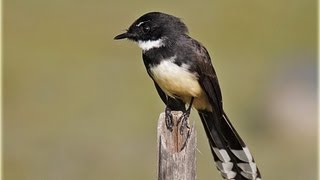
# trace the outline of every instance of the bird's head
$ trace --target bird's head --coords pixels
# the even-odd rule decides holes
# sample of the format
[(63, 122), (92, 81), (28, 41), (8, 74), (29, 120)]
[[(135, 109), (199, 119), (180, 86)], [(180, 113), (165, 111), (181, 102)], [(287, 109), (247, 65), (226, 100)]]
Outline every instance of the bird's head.
[(178, 18), (174, 16), (159, 12), (151, 12), (146, 14), (145, 14), (136, 20), (129, 28), (125, 33), (120, 34), (113, 39), (117, 39), (116, 40), (120, 39), (124, 39), (126, 38), (133, 41), (137, 42), (140, 47), (144, 50), (147, 50), (156, 47), (165, 46), (165, 41), (173, 41), (181, 35), (188, 33), (188, 30), (185, 24)]

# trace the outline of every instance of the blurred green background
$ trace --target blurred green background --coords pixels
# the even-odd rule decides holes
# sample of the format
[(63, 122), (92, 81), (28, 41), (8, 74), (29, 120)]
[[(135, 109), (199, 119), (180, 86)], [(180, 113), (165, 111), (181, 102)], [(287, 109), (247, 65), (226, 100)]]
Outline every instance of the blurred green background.
[[(210, 53), (220, 81), (223, 94), (225, 109), (234, 125), (249, 146), (265, 179), (274, 180), (317, 180), (317, 4), (315, 0), (253, 1), (248, 0), (236, 1), (232, 0), (182, 1), (158, 1), (58, 0), (54, 1), (44, 0), (3, 0), (3, 60), (3, 131), (3, 179), (8, 180), (32, 180), (143, 179), (156, 179), (156, 125), (159, 113), (163, 111), (164, 107), (144, 69), (141, 57), (141, 51), (134, 43), (126, 41), (114, 41), (113, 37), (122, 32), (138, 17), (149, 11), (161, 11), (181, 17), (189, 28), (191, 36), (203, 43)], [(192, 120), (194, 120), (198, 131), (197, 176), (199, 180), (221, 179), (213, 163), (205, 135), (198, 117), (193, 110)]]

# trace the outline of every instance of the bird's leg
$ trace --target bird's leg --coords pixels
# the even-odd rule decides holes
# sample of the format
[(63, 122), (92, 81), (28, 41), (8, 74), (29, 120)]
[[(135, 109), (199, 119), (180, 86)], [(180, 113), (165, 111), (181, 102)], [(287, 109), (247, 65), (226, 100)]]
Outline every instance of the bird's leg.
[(181, 123), (180, 122), (182, 123), (180, 127), (180, 134), (184, 134), (183, 133), (184, 128), (188, 128), (189, 130), (190, 126), (189, 128), (187, 121), (190, 115), (191, 110), (194, 99), (194, 97), (192, 97), (188, 108), (187, 109), (181, 116), (179, 119), (177, 124)]
[(174, 124), (173, 119), (171, 112), (171, 109), (167, 106), (166, 105), (165, 112), (165, 121), (167, 129), (171, 131), (169, 132), (172, 132)]

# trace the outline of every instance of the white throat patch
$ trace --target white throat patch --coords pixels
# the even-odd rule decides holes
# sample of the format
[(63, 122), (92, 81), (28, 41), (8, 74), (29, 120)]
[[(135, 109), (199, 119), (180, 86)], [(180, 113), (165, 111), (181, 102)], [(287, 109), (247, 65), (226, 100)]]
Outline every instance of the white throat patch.
[(164, 44), (162, 39), (157, 39), (159, 40), (154, 40), (142, 41), (140, 40), (137, 42), (139, 47), (144, 51), (147, 51), (154, 48), (158, 48), (163, 46), (166, 44)]

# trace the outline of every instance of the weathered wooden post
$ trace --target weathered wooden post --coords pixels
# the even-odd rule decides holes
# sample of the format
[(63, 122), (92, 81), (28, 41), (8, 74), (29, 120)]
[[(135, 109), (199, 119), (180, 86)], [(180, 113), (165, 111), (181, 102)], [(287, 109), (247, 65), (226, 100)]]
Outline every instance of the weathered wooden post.
[(177, 111), (172, 111), (173, 120), (174, 124), (173, 131), (168, 130), (165, 123), (165, 113), (161, 113), (158, 122), (158, 130), (157, 134), (158, 138), (158, 180), (196, 180), (196, 132), (194, 128), (194, 125), (189, 128), (184, 128), (183, 133), (180, 132), (180, 128), (182, 123), (176, 124), (183, 112)]

